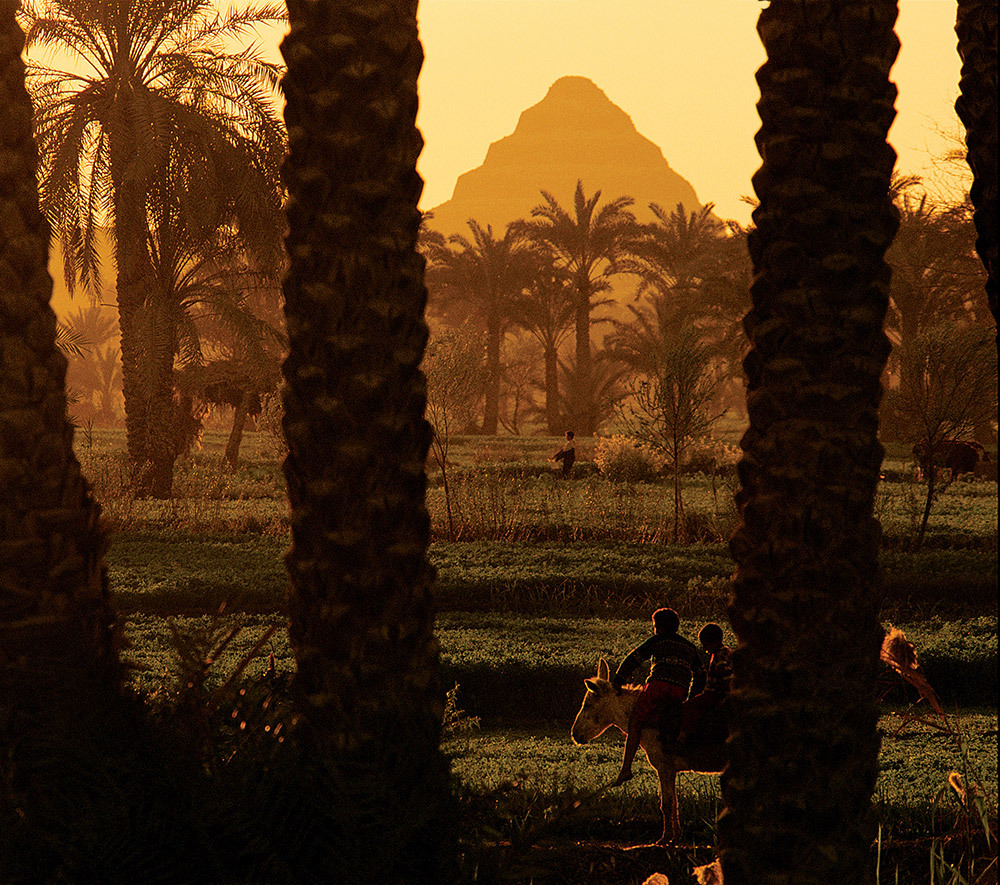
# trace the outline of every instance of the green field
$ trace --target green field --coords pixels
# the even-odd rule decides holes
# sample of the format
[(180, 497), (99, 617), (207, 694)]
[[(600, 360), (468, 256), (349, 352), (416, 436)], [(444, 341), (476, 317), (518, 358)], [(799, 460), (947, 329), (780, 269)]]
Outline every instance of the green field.
[[(588, 881), (565, 851), (579, 855), (607, 882), (641, 882), (653, 867), (685, 877), (693, 863), (710, 861), (719, 794), (717, 777), (683, 775), (680, 789), (682, 816), (694, 848), (680, 860), (621, 854), (620, 843), (648, 839), (658, 827), (655, 781), (648, 769), (623, 791), (601, 792), (614, 773), (623, 743), (617, 732), (581, 749), (567, 735), (587, 677), (602, 654), (614, 663), (648, 632), (648, 611), (666, 603), (680, 611), (689, 637), (708, 619), (725, 623), (732, 563), (724, 542), (735, 523), (732, 472), (683, 476), (688, 544), (669, 544), (672, 500), (669, 477), (646, 483), (610, 483), (584, 458), (575, 480), (557, 483), (547, 457), (560, 444), (556, 439), (464, 438), (453, 442), (452, 488), (457, 530), (449, 540), (443, 489), (432, 469), (428, 497), (433, 539), (429, 555), (437, 570), (438, 623), (444, 687), (457, 686), (444, 749), (450, 758), (462, 815), (466, 862), (508, 881)], [(126, 493), (121, 433), (97, 431), (76, 439), (84, 470), (92, 480), (112, 534), (107, 561), (113, 598), (124, 620), (125, 658), (133, 685), (162, 709), (195, 692), (214, 716), (240, 687), (285, 685), (295, 666), (282, 612), (287, 578), (281, 557), (291, 541), (277, 446), (266, 434), (247, 434), (243, 465), (235, 474), (218, 470), (225, 435), (209, 432), (194, 458), (178, 463), (173, 501), (137, 501)], [(886, 840), (885, 859), (902, 868), (901, 883), (926, 860), (927, 843), (941, 827), (933, 805), (950, 771), (967, 769), (978, 780), (996, 816), (997, 680), (997, 484), (983, 481), (951, 483), (936, 501), (923, 551), (908, 552), (922, 498), (903, 451), (886, 461), (876, 507), (886, 537), (881, 556), (882, 621), (900, 626), (915, 645), (928, 677), (963, 731), (964, 745), (931, 726), (913, 723), (894, 735), (916, 694), (886, 670), (882, 766), (875, 804)], [(235, 627), (237, 635), (189, 689), (182, 687), (180, 657), (201, 661)], [(258, 638), (274, 624), (278, 629), (251, 655)], [(220, 689), (237, 670), (240, 679)]]

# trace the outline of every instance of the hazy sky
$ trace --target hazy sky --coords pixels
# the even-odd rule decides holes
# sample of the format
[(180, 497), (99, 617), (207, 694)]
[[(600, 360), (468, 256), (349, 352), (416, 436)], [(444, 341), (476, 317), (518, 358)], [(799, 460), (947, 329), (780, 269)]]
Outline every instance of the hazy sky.
[[(631, 116), (639, 132), (659, 145), (671, 166), (693, 184), (702, 202), (714, 201), (720, 216), (749, 220), (749, 210), (739, 196), (752, 193), (750, 178), (761, 162), (752, 139), (760, 123), (754, 106), (759, 96), (754, 75), (765, 56), (754, 26), (760, 7), (758, 0), (421, 0), (419, 20), (426, 58), (420, 81), (420, 127), (426, 141), (419, 168), (426, 181), (421, 207), (427, 209), (450, 198), (458, 175), (481, 164), (490, 143), (512, 133), (521, 111), (541, 100), (554, 80), (565, 75), (587, 76)], [(899, 90), (896, 121), (890, 134), (902, 171), (930, 174), (930, 155), (943, 150), (934, 125), (953, 130), (960, 64), (956, 50), (954, 0), (901, 0), (897, 31), (903, 44), (892, 74)]]

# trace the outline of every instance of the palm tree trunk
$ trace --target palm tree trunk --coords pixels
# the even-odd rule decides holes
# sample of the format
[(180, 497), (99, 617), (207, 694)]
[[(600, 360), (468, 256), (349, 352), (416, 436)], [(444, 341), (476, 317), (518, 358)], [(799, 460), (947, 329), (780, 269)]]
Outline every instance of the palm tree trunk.
[(996, 280), (997, 240), (997, 50), (998, 25), (996, 0), (958, 0), (956, 27), (959, 54), (962, 59), (960, 95), (956, 103), (956, 111), (966, 129), (967, 158), (974, 177), (970, 195), (974, 208), (974, 222), (977, 233), (976, 249), (987, 271), (986, 291), (991, 312), (998, 319)]
[(487, 325), (487, 358), (486, 362), (487, 374), (487, 382), (485, 396), (483, 431), (484, 435), (496, 435), (498, 428), (500, 388), (501, 377), (500, 362), (500, 356), (502, 333), (502, 325), (499, 316), (490, 314)]
[(877, 561), (880, 527), (871, 514), (883, 451), (877, 439), (880, 378), (890, 348), (881, 328), (888, 302), (889, 270), (883, 257), (899, 223), (887, 192), (895, 154), (886, 142), (896, 91), (887, 78), (898, 49), (895, 0), (773, 0), (757, 23), (769, 59), (759, 71), (761, 128), (756, 136), (763, 162), (753, 181), (760, 201), (749, 246), (754, 269), (751, 310), (744, 323), (753, 348), (745, 361), (750, 426), (743, 439), (738, 504), (742, 522), (730, 544), (737, 566), (730, 620), (738, 636), (729, 767), (722, 780), (726, 807), (718, 823), (726, 885), (818, 885), (867, 882), (873, 832), (871, 797), (878, 772), (879, 741), (875, 684), (882, 633), (878, 620)]
[(592, 436), (594, 432), (594, 419), (591, 398), (592, 357), (590, 339), (591, 304), (589, 287), (582, 281), (577, 280), (575, 331), (576, 369), (574, 377), (575, 390), (571, 391), (573, 421), (577, 424), (576, 435)]
[(545, 348), (545, 389), (546, 393), (545, 408), (548, 435), (560, 435), (559, 420), (558, 358), (558, 349), (554, 346)]
[(56, 318), (49, 305), (53, 286), (47, 270), (50, 230), (39, 209), (36, 185), (37, 156), (32, 135), (32, 108), (24, 87), (23, 39), (14, 18), (15, 3), (0, 3), (0, 83), (4, 83), (4, 155), (0, 170), (0, 278), (5, 282), (0, 304), (0, 428), (0, 711), (0, 828), (3, 832), (3, 872), (27, 871), (26, 880), (76, 879), (62, 836), (74, 832), (75, 849), (92, 856), (113, 842), (110, 832), (86, 829), (103, 815), (90, 813), (106, 800), (109, 783), (118, 798), (127, 794), (120, 750), (134, 746), (117, 692), (121, 679), (116, 618), (110, 602), (104, 559), (105, 541), (99, 522), (100, 508), (91, 496), (72, 448), (73, 429), (67, 418), (65, 387), (66, 360), (56, 346)]
[(145, 223), (144, 200), (135, 182), (129, 181), (124, 174), (134, 149), (119, 135), (111, 140), (111, 162), (115, 225), (115, 254), (117, 269), (116, 291), (119, 314), (120, 346), (122, 365), (122, 385), (128, 453), (136, 492), (141, 495), (148, 494), (151, 475), (148, 467), (149, 457), (148, 393), (142, 379), (144, 352), (138, 325), (138, 313), (152, 287), (152, 275), (145, 246)]
[(240, 392), (239, 398), (234, 406), (233, 422), (223, 459), (223, 465), (228, 464), (231, 470), (238, 469), (241, 443), (248, 415), (248, 405), (249, 393), (245, 389)]
[(23, 38), (14, 18), (13, 4), (0, 5), (0, 80), (6, 87), (4, 128), (6, 149), (0, 177), (0, 276), (6, 283), (0, 303), (0, 336), (3, 340), (3, 382), (0, 386), (0, 462), (5, 466), (0, 473), (0, 642), (3, 666), (20, 670), (46, 658), (81, 661), (109, 688), (117, 687), (119, 675), (115, 616), (111, 608), (103, 559), (105, 543), (99, 524), (100, 508), (91, 496), (72, 448), (73, 429), (66, 415), (65, 376), (68, 362), (55, 345), (56, 318), (49, 305), (53, 285), (47, 270), (50, 230), (39, 209), (35, 178), (37, 157), (31, 129), (32, 108), (24, 87)]
[(284, 83), (290, 152), (283, 175), (289, 191), (287, 248), (292, 262), (284, 283), (291, 353), (284, 364), (284, 428), (289, 447), (285, 470), (292, 513), (292, 546), (288, 557), (290, 633), (298, 667), (294, 685), (310, 738), (335, 774), (340, 789), (330, 812), (351, 850), (342, 857), (343, 869), (325, 871), (331, 881), (450, 882), (448, 768), (438, 749), (444, 695), (438, 677), (438, 644), (433, 634), (433, 570), (428, 561), (429, 521), (425, 506), (425, 463), (432, 430), (423, 417), (427, 386), (419, 367), (426, 342), (424, 261), (416, 249), (422, 184), (414, 166), (423, 143), (415, 125), (417, 76), (423, 59), (416, 28), (416, 0), (389, 0), (374, 7), (366, 0), (291, 0), (289, 34), (281, 48), (289, 67)]
[(171, 496), (174, 465), (181, 440), (174, 401), (174, 379), (173, 368), (176, 349), (176, 343), (173, 335), (161, 328), (156, 331), (169, 336), (163, 344), (146, 355), (153, 377), (147, 409), (148, 434), (146, 472), (141, 487), (155, 498), (166, 499)]

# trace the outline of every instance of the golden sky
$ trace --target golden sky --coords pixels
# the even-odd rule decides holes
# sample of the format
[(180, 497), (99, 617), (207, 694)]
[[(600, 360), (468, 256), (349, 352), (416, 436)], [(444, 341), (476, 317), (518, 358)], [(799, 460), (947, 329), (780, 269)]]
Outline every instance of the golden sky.
[[(760, 122), (754, 106), (759, 96), (754, 75), (765, 56), (754, 26), (760, 7), (758, 0), (420, 0), (419, 22), (426, 59), (420, 81), (420, 126), (426, 143), (419, 166), (426, 183), (421, 207), (427, 209), (450, 198), (458, 175), (481, 164), (490, 143), (512, 133), (521, 111), (541, 100), (554, 80), (565, 75), (587, 76), (631, 116), (639, 132), (660, 146), (670, 165), (693, 184), (701, 202), (715, 202), (719, 216), (748, 221), (750, 208), (739, 197), (752, 193), (750, 178), (760, 163), (753, 139)], [(903, 44), (892, 74), (899, 90), (896, 121), (889, 135), (903, 171), (933, 176), (930, 157), (944, 148), (934, 126), (954, 130), (960, 63), (956, 50), (954, 0), (901, 0), (897, 32)]]

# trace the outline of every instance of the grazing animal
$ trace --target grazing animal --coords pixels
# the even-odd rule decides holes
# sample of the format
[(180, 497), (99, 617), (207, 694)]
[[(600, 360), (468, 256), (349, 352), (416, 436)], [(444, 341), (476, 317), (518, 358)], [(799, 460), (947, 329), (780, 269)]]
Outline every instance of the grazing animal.
[[(980, 444), (972, 441), (942, 440), (934, 448), (934, 463), (936, 468), (948, 468), (951, 472), (951, 478), (955, 479), (965, 473), (972, 473), (981, 460), (987, 460), (988, 456)], [(912, 453), (915, 461), (919, 464), (922, 475), (926, 475), (930, 469), (930, 445), (925, 437), (913, 446)]]
[[(658, 776), (663, 829), (659, 844), (666, 844), (678, 838), (681, 832), (676, 787), (677, 772), (690, 771), (705, 773), (720, 773), (727, 764), (728, 758), (724, 739), (700, 740), (698, 735), (692, 736), (684, 745), (672, 740), (664, 741), (658, 728), (647, 727), (642, 730), (640, 745)], [(630, 716), (640, 692), (640, 687), (625, 687), (619, 693), (611, 683), (608, 663), (602, 658), (599, 663), (596, 677), (585, 680), (586, 692), (581, 708), (574, 721), (571, 733), (574, 744), (585, 744), (596, 738), (613, 725), (626, 733)]]

